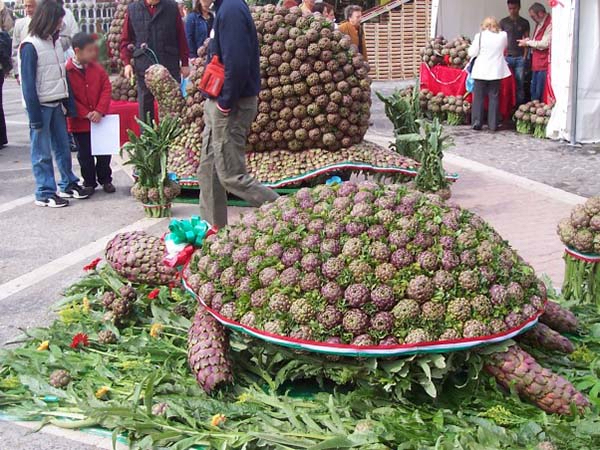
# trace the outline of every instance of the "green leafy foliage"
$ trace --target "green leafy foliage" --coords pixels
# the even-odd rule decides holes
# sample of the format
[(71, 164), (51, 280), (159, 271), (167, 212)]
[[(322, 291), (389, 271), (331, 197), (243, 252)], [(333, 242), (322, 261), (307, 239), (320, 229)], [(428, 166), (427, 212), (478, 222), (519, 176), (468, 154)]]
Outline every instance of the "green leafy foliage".
[(385, 96), (379, 92), (376, 93), (377, 97), (384, 103), (385, 113), (387, 117), (391, 122), (394, 128), (395, 141), (390, 147), (398, 153), (419, 161), (419, 140), (413, 137), (420, 134), (420, 127), (417, 121), (420, 115), (420, 110), (417, 84), (414, 88), (412, 96), (408, 98), (402, 91), (398, 90), (388, 96)]
[(444, 150), (450, 146), (452, 142), (449, 136), (443, 134), (443, 128), (439, 119), (435, 117), (432, 122), (422, 121), (420, 122), (423, 127), (424, 135), (419, 151), (421, 164), (415, 182), (417, 189), (427, 192), (435, 192), (448, 187), (449, 183), (446, 177), (442, 162)]
[[(582, 322), (582, 335), (573, 337), (578, 349), (569, 358), (528, 349), (543, 364), (568, 377), (590, 396), (594, 407), (583, 417), (553, 417), (503, 392), (480, 369), (486, 353), (500, 348), (485, 348), (481, 352), (414, 357), (409, 360), (355, 361), (349, 364), (271, 347), (233, 335), (231, 358), (236, 369), (236, 384), (210, 397), (202, 392), (188, 370), (185, 350), (188, 319), (173, 312), (176, 308), (195, 308), (196, 302), (181, 290), (162, 287), (154, 300), (149, 298), (150, 287), (138, 286), (133, 316), (127, 327), (117, 329), (102, 320), (103, 308), (100, 299), (105, 291), (122, 288), (123, 281), (106, 266), (67, 289), (67, 296), (59, 305), (59, 319), (47, 328), (30, 329), (19, 339), (21, 346), (0, 352), (0, 406), (7, 415), (68, 428), (103, 427), (112, 431), (115, 441), (119, 435), (134, 449), (166, 448), (271, 449), (355, 449), (474, 450), (520, 449), (537, 450), (539, 442), (551, 441), (561, 450), (590, 450), (600, 448), (599, 421), (600, 316), (590, 307), (576, 309)], [(50, 387), (48, 375), (57, 368), (69, 371), (73, 380), (65, 390)], [(428, 381), (460, 364), (466, 369), (447, 376), (432, 399), (426, 392)], [(81, 332), (89, 334), (90, 346), (75, 350), (68, 347), (74, 334)], [(109, 328), (117, 335), (117, 343), (99, 344), (97, 332)], [(396, 391), (398, 384), (412, 385), (411, 377), (424, 380), (423, 387)], [(152, 336), (152, 324), (162, 324), (161, 334)], [(338, 376), (334, 384), (322, 375), (329, 371)], [(375, 377), (388, 377), (390, 385), (384, 388)], [(99, 399), (95, 395), (102, 386), (110, 389)], [(48, 350), (37, 350), (42, 341), (50, 341)], [(226, 417), (222, 424), (214, 423), (215, 414)]]
[(148, 123), (138, 120), (141, 132), (139, 138), (133, 131), (129, 130), (129, 142), (122, 147), (121, 154), (125, 153), (130, 158), (125, 163), (135, 167), (138, 178), (138, 184), (145, 188), (156, 188), (159, 192), (161, 203), (165, 204), (164, 188), (168, 181), (167, 162), (169, 146), (181, 133), (179, 118), (165, 117), (158, 123), (149, 120)]

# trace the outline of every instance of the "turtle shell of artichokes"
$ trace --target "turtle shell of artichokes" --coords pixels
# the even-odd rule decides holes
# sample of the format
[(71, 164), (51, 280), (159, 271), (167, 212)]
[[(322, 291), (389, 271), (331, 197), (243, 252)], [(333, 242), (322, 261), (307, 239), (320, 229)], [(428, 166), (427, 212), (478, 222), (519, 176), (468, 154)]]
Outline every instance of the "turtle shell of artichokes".
[(306, 188), (243, 216), (239, 223), (225, 228), (207, 239), (202, 248), (196, 251), (185, 272), (185, 283), (208, 310), (226, 325), (278, 344), (302, 347), (318, 351), (372, 350), (376, 356), (379, 349), (403, 352), (452, 351), (510, 338), (535, 324), (544, 307), (546, 291), (534, 272), (494, 230), (478, 216), (455, 205), (446, 204), (436, 195), (414, 192), (401, 185), (381, 185), (368, 181)]

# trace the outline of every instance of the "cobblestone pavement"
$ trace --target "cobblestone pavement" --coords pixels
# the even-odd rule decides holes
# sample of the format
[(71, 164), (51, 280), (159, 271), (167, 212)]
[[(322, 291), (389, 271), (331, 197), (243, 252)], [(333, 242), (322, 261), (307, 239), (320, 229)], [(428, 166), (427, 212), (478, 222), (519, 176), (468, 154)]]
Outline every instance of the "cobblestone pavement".
[[(446, 131), (454, 138), (455, 145), (448, 152), (521, 176), (573, 193), (587, 197), (600, 194), (600, 145), (587, 145), (580, 147), (572, 147), (563, 142), (552, 141), (519, 134), (512, 130), (505, 130), (494, 133), (473, 131), (467, 125), (457, 127), (446, 127)], [(373, 106), (372, 113), (374, 122), (369, 133), (385, 136), (390, 136), (393, 130), (384, 113), (383, 105), (373, 93)], [(388, 82), (382, 83), (378, 82), (373, 85), (373, 90), (388, 94), (399, 88), (407, 87), (411, 84), (407, 82), (392, 83)]]

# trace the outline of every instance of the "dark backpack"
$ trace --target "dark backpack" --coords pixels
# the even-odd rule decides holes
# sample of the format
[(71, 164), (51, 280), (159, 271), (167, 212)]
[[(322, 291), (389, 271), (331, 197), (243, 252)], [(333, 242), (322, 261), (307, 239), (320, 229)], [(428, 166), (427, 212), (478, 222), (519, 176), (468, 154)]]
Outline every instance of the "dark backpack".
[(8, 73), (12, 68), (12, 40), (8, 32), (4, 31), (0, 31), (0, 63), (1, 69), (4, 73)]

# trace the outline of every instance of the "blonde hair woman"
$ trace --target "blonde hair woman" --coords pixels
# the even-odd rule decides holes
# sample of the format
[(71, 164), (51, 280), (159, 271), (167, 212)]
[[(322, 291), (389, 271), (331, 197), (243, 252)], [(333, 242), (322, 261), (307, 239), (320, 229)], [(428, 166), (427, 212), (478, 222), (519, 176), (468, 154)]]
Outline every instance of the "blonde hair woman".
[(484, 105), (485, 97), (489, 98), (488, 113), (488, 126), (491, 131), (495, 131), (499, 123), (499, 89), (501, 80), (510, 76), (511, 72), (504, 58), (504, 54), (508, 44), (506, 32), (501, 31), (498, 21), (493, 17), (486, 17), (481, 24), (481, 32), (476, 34), (468, 53), (471, 58), (476, 58), (472, 70), (472, 77), (474, 81), (472, 116), (472, 125), (474, 130), (481, 130), (484, 113)]

